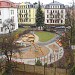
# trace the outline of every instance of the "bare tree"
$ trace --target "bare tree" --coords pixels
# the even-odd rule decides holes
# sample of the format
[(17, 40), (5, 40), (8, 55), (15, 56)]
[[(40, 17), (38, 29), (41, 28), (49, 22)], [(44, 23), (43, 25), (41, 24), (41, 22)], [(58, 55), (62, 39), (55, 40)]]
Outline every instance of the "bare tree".
[(10, 34), (15, 28), (15, 24), (13, 20), (14, 19), (6, 19), (3, 23), (3, 28), (6, 30), (4, 31), (8, 30)]
[[(15, 42), (16, 38), (15, 35), (8, 35), (6, 34), (0, 37), (0, 54), (2, 54), (1, 57), (3, 57), (2, 61), (4, 58), (5, 62), (6, 62), (5, 65), (1, 66), (2, 70), (4, 67), (5, 69), (4, 75), (13, 75), (13, 72), (12, 71), (15, 66), (13, 66), (12, 61), (12, 57), (15, 52), (21, 52), (19, 50), (19, 46), (17, 46), (17, 44)], [(15, 28), (15, 25), (13, 20), (11, 19), (6, 19), (3, 23), (3, 28), (6, 30), (4, 31), (8, 30), (8, 33), (11, 34), (11, 31), (12, 33)], [(1, 61), (1, 63), (2, 63), (2, 62)], [(3, 61), (3, 62), (4, 62), (4, 61)]]
[(75, 14), (75, 11), (74, 0), (72, 1), (72, 5), (66, 9), (66, 14), (67, 12), (66, 17), (66, 25), (69, 26), (70, 26), (69, 33), (70, 43), (73, 44), (73, 42), (75, 39), (75, 33), (74, 35), (75, 29), (75, 16), (74, 18)]
[[(13, 75), (12, 70), (12, 69), (16, 67), (14, 65), (13, 67), (12, 61), (12, 57), (15, 52), (21, 52), (19, 50), (19, 46), (17, 46), (16, 42), (15, 44), (15, 40), (14, 36), (11, 35), (10, 37), (6, 35), (0, 38), (1, 41), (0, 42), (0, 54), (2, 54), (3, 58), (6, 62), (5, 67), (4, 65), (5, 69), (5, 73), (7, 73), (7, 75)], [(3, 67), (2, 65), (1, 67)]]

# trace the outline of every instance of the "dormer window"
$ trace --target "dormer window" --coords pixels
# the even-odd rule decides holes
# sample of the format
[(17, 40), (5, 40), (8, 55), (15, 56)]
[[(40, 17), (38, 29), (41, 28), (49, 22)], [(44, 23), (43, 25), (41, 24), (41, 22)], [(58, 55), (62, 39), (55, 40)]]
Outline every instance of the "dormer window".
[(0, 19), (0, 25), (2, 23), (2, 19)]
[(0, 16), (1, 14), (1, 9), (0, 11)]
[(28, 7), (29, 9), (29, 4)]
[(14, 10), (11, 10), (11, 15), (14, 15)]

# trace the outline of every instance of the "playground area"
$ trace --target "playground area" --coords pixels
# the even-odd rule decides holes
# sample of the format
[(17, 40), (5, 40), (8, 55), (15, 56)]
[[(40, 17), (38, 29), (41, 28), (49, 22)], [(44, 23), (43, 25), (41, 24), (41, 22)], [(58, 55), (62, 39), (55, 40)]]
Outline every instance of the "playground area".
[(48, 54), (49, 52), (49, 50), (45, 47), (40, 46), (37, 44), (35, 42), (36, 39), (35, 38), (36, 36), (32, 34), (26, 34), (24, 35), (15, 42), (21, 46), (23, 46), (23, 48), (25, 48), (29, 47), (27, 51), (23, 52), (19, 53), (21, 54), (15, 53), (15, 55), (13, 55), (14, 57), (26, 59), (33, 58), (37, 58), (42, 57)]
[(38, 45), (38, 43), (39, 37), (35, 34), (27, 33), (29, 34), (26, 34), (20, 37), (16, 42), (18, 44), (24, 48), (19, 50), (22, 52), (13, 54), (13, 56), (12, 60), (18, 62), (25, 63), (26, 64), (35, 65), (35, 60), (38, 61), (36, 60), (40, 60), (44, 66), (44, 63), (50, 64), (60, 59), (60, 57), (61, 59), (64, 53), (63, 48), (58, 45), (57, 41), (56, 41), (52, 43), (50, 43), (46, 45)]
[(14, 57), (24, 59), (31, 59), (38, 58), (46, 56), (49, 52), (49, 50), (45, 47), (39, 46), (38, 48), (37, 45), (35, 49), (35, 47), (31, 48), (31, 46), (27, 51), (23, 52), (19, 53), (21, 54), (18, 53), (14, 54)]
[(35, 38), (36, 37), (32, 34), (24, 34), (26, 35), (22, 35), (16, 42), (16, 45), (17, 43), (20, 47), (21, 46), (25, 48), (31, 45), (31, 42), (34, 42)]

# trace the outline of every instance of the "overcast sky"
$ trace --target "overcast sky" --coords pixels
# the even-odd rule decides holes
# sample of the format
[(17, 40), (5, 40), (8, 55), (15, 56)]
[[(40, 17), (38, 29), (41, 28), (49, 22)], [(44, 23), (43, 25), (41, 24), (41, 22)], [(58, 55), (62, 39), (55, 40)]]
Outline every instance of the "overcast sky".
[[(39, 0), (10, 0), (10, 1), (19, 3), (20, 2), (32, 2), (30, 3), (38, 2)], [(66, 5), (70, 4), (71, 2), (72, 4), (72, 0), (55, 0), (56, 1), (57, 1)], [(41, 2), (45, 4), (47, 4), (53, 1), (53, 0), (40, 0), (40, 3)], [(75, 1), (75, 0), (74, 0), (74, 1)]]

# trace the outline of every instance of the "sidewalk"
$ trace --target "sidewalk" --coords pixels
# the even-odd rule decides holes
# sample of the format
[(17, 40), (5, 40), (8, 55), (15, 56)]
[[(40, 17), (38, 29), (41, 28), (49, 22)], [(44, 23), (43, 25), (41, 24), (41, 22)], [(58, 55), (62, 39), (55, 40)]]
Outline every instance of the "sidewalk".
[[(34, 58), (30, 59), (17, 59), (13, 58), (12, 60), (19, 62), (22, 62), (26, 64), (35, 65), (35, 59), (37, 61), (39, 58), (42, 63), (44, 66), (44, 63), (50, 64), (57, 61), (62, 58), (64, 53), (63, 48), (59, 46), (56, 42), (54, 42), (52, 43), (44, 46), (47, 47), (49, 49), (49, 53), (45, 56), (44, 57), (36, 58), (32, 59)], [(56, 52), (48, 46), (50, 45), (54, 45), (53, 44), (57, 46), (58, 48), (58, 52)]]

